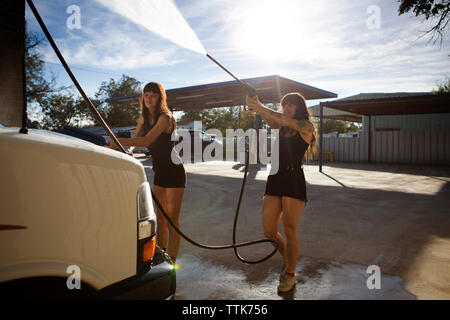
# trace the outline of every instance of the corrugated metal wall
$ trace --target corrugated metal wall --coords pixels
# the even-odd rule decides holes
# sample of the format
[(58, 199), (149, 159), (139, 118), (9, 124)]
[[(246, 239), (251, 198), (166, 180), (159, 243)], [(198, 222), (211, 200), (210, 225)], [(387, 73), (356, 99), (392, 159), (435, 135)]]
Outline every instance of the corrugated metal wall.
[[(388, 131), (372, 132), (372, 143), (371, 158), (373, 163), (409, 164), (450, 165), (450, 130), (444, 131)], [(324, 138), (324, 146), (323, 151), (333, 152), (334, 160), (340, 162), (368, 162), (368, 151), (366, 146), (368, 145), (368, 133), (362, 132), (358, 138)], [(328, 159), (325, 154), (324, 159)]]
[[(372, 130), (376, 132), (376, 129), (395, 129), (403, 131), (429, 131), (450, 130), (450, 112), (445, 114), (432, 114), (410, 115), (381, 116), (372, 116)], [(363, 120), (364, 128), (368, 128), (368, 117), (364, 115)]]

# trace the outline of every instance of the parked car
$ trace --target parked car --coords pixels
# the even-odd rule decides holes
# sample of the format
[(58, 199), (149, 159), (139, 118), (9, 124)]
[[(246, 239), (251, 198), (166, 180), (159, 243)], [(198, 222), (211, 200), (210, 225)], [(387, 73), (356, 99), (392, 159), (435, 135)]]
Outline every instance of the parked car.
[[(191, 159), (195, 159), (194, 158), (197, 152), (198, 159), (203, 159), (203, 152), (206, 147), (212, 143), (217, 144), (219, 148), (223, 148), (223, 142), (216, 139), (215, 135), (210, 135), (203, 131), (195, 130), (182, 129), (178, 129), (179, 133), (185, 132), (189, 132), (191, 139)], [(196, 138), (199, 141), (201, 141), (201, 150), (194, 149), (194, 142)], [(175, 143), (178, 144), (183, 141), (183, 137), (180, 133), (179, 141)], [(182, 148), (179, 152), (180, 156), (183, 157), (184, 151)], [(215, 156), (215, 152), (213, 151), (211, 156)]]
[[(2, 206), (0, 220), (0, 297), (43, 297), (72, 298), (85, 297), (170, 299), (174, 297), (176, 282), (175, 268), (166, 254), (156, 247), (156, 220), (149, 183), (141, 162), (130, 156), (69, 135), (30, 128), (28, 134), (19, 134), (19, 128), (0, 128), (0, 165), (3, 169), (0, 181), (0, 202)], [(81, 289), (69, 289), (68, 279), (76, 275), (79, 269)]]

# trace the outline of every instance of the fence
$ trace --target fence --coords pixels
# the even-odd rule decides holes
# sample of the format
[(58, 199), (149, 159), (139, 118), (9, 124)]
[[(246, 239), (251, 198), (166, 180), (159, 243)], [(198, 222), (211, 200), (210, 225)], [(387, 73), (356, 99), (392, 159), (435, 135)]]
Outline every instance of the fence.
[[(450, 165), (450, 131), (379, 131), (371, 133), (371, 160), (375, 163), (412, 164), (443, 165)], [(332, 152), (336, 162), (368, 162), (368, 133), (360, 133), (359, 138), (333, 138), (331, 137), (323, 138), (323, 151)], [(324, 160), (327, 160), (327, 156), (324, 156)]]

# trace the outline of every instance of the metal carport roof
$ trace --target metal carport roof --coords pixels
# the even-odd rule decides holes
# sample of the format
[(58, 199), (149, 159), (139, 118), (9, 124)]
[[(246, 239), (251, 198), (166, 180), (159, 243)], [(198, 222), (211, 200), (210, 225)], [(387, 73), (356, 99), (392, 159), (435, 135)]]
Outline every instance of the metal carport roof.
[[(362, 121), (362, 116), (360, 115), (344, 111), (328, 108), (324, 107), (323, 110), (323, 118), (328, 119), (346, 121), (357, 122), (361, 123)], [(314, 105), (316, 106), (309, 107), (312, 116), (318, 118), (320, 117), (320, 105)]]
[(434, 94), (430, 92), (415, 92), (411, 93), (363, 93), (353, 96), (344, 98), (329, 102), (322, 102), (321, 106), (357, 114), (369, 116), (374, 115), (430, 114), (431, 113), (450, 113), (450, 94)]
[[(169, 107), (176, 111), (222, 107), (227, 107), (245, 105), (245, 99), (246, 93), (238, 82), (233, 80), (224, 82), (206, 84), (166, 90)], [(308, 100), (336, 98), (336, 94), (289, 79), (277, 75), (245, 79), (244, 80), (255, 88), (261, 101), (265, 103), (278, 103), (283, 95), (290, 92), (299, 92)], [(140, 94), (131, 96), (106, 99), (110, 103), (126, 103), (137, 104)]]

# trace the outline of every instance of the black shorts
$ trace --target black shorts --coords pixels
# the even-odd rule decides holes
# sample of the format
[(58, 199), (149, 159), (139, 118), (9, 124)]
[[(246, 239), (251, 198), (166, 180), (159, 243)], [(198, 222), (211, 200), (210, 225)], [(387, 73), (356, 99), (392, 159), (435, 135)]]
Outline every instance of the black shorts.
[(267, 181), (264, 195), (280, 196), (281, 197), (283, 196), (298, 199), (307, 203), (306, 183), (304, 174), (303, 169), (295, 172), (279, 172), (274, 175), (269, 175)]
[(183, 165), (178, 165), (173, 168), (173, 170), (167, 171), (161, 171), (159, 170), (155, 171), (154, 180), (154, 185), (166, 188), (185, 188), (186, 184), (186, 175), (185, 170)]

